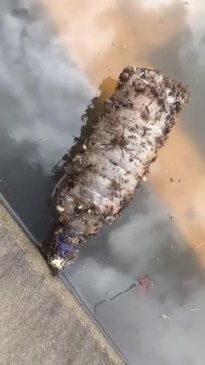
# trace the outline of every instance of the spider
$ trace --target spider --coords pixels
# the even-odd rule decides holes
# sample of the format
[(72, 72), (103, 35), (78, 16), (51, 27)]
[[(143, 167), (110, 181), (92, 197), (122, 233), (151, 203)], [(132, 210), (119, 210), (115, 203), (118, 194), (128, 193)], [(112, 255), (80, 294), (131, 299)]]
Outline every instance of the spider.
[(123, 158), (124, 158), (124, 150), (128, 151), (132, 151), (134, 150), (127, 147), (127, 146), (129, 142), (126, 138), (124, 134), (124, 126), (122, 126), (122, 133), (119, 131), (111, 129), (109, 129), (106, 131), (112, 135), (113, 135), (109, 143), (107, 143), (103, 144), (104, 148), (106, 151), (111, 150), (118, 146), (121, 150)]
[(150, 86), (150, 90), (153, 95), (153, 97), (151, 101), (149, 103), (146, 108), (147, 108), (152, 104), (154, 100), (159, 98), (159, 96), (158, 92), (154, 86)]

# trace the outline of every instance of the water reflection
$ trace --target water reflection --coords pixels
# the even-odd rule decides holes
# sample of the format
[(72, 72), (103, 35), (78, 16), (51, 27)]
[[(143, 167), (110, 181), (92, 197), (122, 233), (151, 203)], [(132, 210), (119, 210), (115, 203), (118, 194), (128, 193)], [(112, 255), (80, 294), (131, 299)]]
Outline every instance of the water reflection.
[[(40, 9), (35, 17), (32, 5), (30, 10), (14, 8), (2, 17), (0, 25), (1, 33), (0, 65), (1, 73), (1, 112), (3, 125), (12, 133), (12, 137), (18, 143), (25, 141), (34, 141), (38, 146), (38, 155), (28, 154), (28, 163), (40, 162), (46, 173), (50, 173), (53, 164), (57, 156), (60, 157), (73, 142), (73, 135), (79, 134), (80, 124), (80, 118), (94, 90), (90, 86), (83, 75), (79, 73), (72, 61), (64, 52), (58, 36), (46, 20), (45, 16), (40, 15)], [(19, 123), (13, 123), (16, 117)], [(8, 33), (13, 35), (8, 37)]]
[(32, 164), (29, 163), (30, 156), (39, 156), (38, 145), (34, 142), (24, 140), (20, 144), (16, 143), (15, 139), (12, 139), (7, 130), (1, 128), (0, 139), (0, 191), (13, 209), (23, 222), (29, 231), (33, 233), (36, 241), (41, 241), (45, 234), (46, 234), (51, 223), (50, 209), (47, 203), (50, 198), (51, 190), (52, 188), (51, 183), (44, 171), (39, 161)]
[(180, 1), (171, 1), (167, 4), (163, 4), (160, 9), (152, 9), (143, 5), (144, 1), (113, 1), (93, 2), (92, 0), (86, 1), (86, 7), (82, 7), (82, 2), (73, 0), (69, 1), (69, 5), (63, 1), (54, 0), (52, 4), (46, 0), (43, 1), (50, 13), (51, 18), (63, 42), (64, 47), (93, 83), (97, 85), (109, 74), (115, 79), (123, 67), (129, 64), (136, 64), (145, 66), (150, 64), (149, 54), (155, 49), (161, 47), (184, 28), (186, 8)]
[[(205, 355), (202, 341), (204, 326), (204, 284), (203, 269), (205, 254), (204, 206), (205, 194), (204, 155), (204, 103), (203, 98), (205, 78), (204, 67), (204, 15), (205, 7), (203, 1), (159, 0), (108, 0), (100, 1), (60, 0), (16, 1), (9, 0), (0, 2), (0, 106), (1, 110), (0, 123), (0, 183), (1, 191), (23, 220), (41, 241), (50, 225), (50, 210), (47, 203), (51, 193), (51, 170), (73, 144), (73, 136), (79, 136), (82, 123), (81, 117), (92, 97), (100, 94), (100, 98), (94, 99), (94, 108), (88, 108), (86, 118), (93, 122), (100, 111), (104, 98), (112, 92), (115, 80), (122, 68), (129, 63), (141, 66), (155, 66), (170, 75), (189, 83), (191, 90), (191, 103), (177, 124), (166, 147), (161, 151), (158, 161), (153, 165), (149, 179), (150, 185), (137, 192), (136, 199), (123, 216), (111, 229), (103, 232), (99, 239), (92, 239), (83, 249), (79, 260), (64, 273), (91, 310), (100, 301), (109, 299), (97, 307), (96, 317), (133, 364), (137, 361), (141, 364), (154, 363), (163, 364), (203, 363)], [(139, 275), (152, 273), (155, 285), (143, 298), (135, 287), (109, 302), (110, 298), (130, 287)], [(161, 319), (163, 314), (168, 316), (168, 322)], [(200, 311), (189, 311), (198, 307)], [(171, 323), (168, 315), (174, 319)]]
[[(201, 269), (197, 257), (193, 251), (189, 251), (168, 268), (152, 276), (154, 284), (146, 294), (142, 294), (138, 287), (134, 287), (124, 294), (111, 301), (107, 295), (108, 301), (98, 306), (96, 312), (97, 319), (103, 323), (105, 328), (109, 328), (110, 333), (113, 337), (117, 337), (119, 346), (122, 352), (128, 356), (128, 363), (133, 364), (138, 363), (144, 365), (151, 363), (155, 365), (162, 365), (166, 364), (171, 365), (180, 365), (184, 363), (197, 364), (203, 364), (204, 355), (205, 353), (202, 339), (205, 323), (205, 314), (203, 305), (205, 301), (204, 290), (204, 273)], [(106, 277), (109, 283), (109, 269), (106, 276), (104, 270), (101, 275)], [(110, 290), (115, 283), (112, 282), (114, 275), (111, 275), (110, 284)], [(115, 295), (119, 292), (115, 291)]]
[[(65, 1), (52, 1), (52, 6), (45, 0), (43, 1), (59, 34), (62, 38), (65, 49), (69, 52), (89, 79), (92, 84), (97, 85), (102, 78), (109, 73), (114, 79), (125, 64), (152, 65), (160, 68), (165, 72), (184, 81), (189, 83), (191, 91), (191, 105), (184, 114), (184, 120), (179, 122), (173, 133), (169, 143), (160, 155), (159, 159), (153, 168), (150, 178), (153, 187), (168, 206), (176, 224), (192, 247), (198, 247), (204, 239), (204, 229), (200, 223), (203, 216), (203, 205), (197, 204), (197, 217), (195, 206), (196, 186), (200, 187), (200, 197), (204, 195), (204, 179), (201, 174), (203, 163), (200, 153), (204, 153), (203, 123), (204, 105), (202, 96), (205, 77), (204, 70), (200, 65), (203, 58), (203, 33), (204, 25), (203, 18), (204, 6), (203, 2), (163, 1), (152, 2), (148, 1), (109, 1), (97, 3), (90, 1), (86, 4), (86, 9), (81, 7), (81, 1), (70, 1), (69, 6), (70, 12), (65, 10)], [(193, 140), (187, 136), (187, 133), (194, 137), (200, 148), (199, 152), (193, 145)], [(194, 224), (191, 223), (189, 211), (195, 212)], [(80, 19), (83, 35), (78, 27), (75, 18)], [(170, 183), (170, 177), (174, 178), (175, 184)], [(186, 196), (182, 197), (182, 191), (186, 192)], [(88, 43), (88, 51), (85, 50)], [(180, 149), (181, 153), (177, 153)]]

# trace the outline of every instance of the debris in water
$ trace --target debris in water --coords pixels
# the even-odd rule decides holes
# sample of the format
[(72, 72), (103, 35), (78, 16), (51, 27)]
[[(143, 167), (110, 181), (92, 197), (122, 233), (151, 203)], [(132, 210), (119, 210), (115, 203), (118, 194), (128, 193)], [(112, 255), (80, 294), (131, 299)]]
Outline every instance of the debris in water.
[[(82, 135), (73, 147), (64, 167), (65, 174), (59, 181), (54, 191), (54, 199), (58, 217), (56, 225), (49, 241), (45, 246), (49, 246), (46, 253), (49, 264), (58, 269), (62, 269), (67, 261), (73, 260), (78, 254), (81, 243), (85, 242), (89, 237), (99, 233), (104, 224), (112, 222), (133, 198), (135, 189), (147, 174), (151, 163), (155, 161), (159, 149), (164, 145), (175, 122), (176, 117), (183, 105), (189, 101), (189, 89), (181, 83), (165, 76), (158, 70), (143, 68), (127, 67), (121, 72), (115, 93), (107, 100), (104, 106), (104, 111), (94, 126), (87, 123), (88, 132), (85, 137), (85, 126), (83, 126)], [(150, 285), (150, 280), (141, 281), (141, 286), (147, 289)]]
[(143, 276), (137, 279), (137, 280), (139, 287), (142, 292), (147, 292), (145, 291), (149, 290), (150, 287), (154, 285), (153, 280), (149, 277), (151, 276)]
[(191, 308), (190, 311), (191, 312), (199, 311), (199, 308), (195, 307), (197, 308)]
[(164, 314), (162, 314), (161, 318), (167, 320), (173, 320), (171, 316)]

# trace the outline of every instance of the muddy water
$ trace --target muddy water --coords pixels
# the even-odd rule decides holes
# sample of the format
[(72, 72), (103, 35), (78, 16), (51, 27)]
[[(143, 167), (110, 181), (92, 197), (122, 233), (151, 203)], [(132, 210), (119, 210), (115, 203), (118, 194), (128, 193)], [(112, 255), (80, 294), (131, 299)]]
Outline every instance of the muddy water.
[[(204, 127), (205, 108), (203, 99), (205, 80), (204, 58), (205, 54), (205, 3), (201, 0), (180, 1), (164, 0), (91, 1), (67, 0), (15, 1), (1, 1), (0, 8), (0, 190), (7, 202), (39, 243), (44, 239), (51, 223), (50, 195), (53, 187), (53, 176), (57, 163), (72, 145), (74, 136), (78, 136), (83, 122), (81, 118), (92, 98), (101, 95), (100, 99), (94, 99), (95, 109), (89, 110), (88, 117), (95, 119), (105, 97), (111, 93), (120, 70), (127, 64), (156, 67), (171, 76), (176, 77), (189, 84), (191, 92), (191, 103), (182, 115), (166, 146), (153, 166), (147, 183), (137, 193), (136, 198), (119, 221), (85, 246), (78, 261), (66, 269), (62, 276), (67, 285), (72, 285), (81, 299), (126, 359), (132, 364), (155, 364), (159, 365), (204, 364), (205, 354), (203, 336), (205, 326), (204, 265), (205, 252), (204, 203), (205, 195), (204, 152), (205, 148)], [(144, 275), (150, 276), (151, 284), (148, 291), (142, 291), (137, 280)]]

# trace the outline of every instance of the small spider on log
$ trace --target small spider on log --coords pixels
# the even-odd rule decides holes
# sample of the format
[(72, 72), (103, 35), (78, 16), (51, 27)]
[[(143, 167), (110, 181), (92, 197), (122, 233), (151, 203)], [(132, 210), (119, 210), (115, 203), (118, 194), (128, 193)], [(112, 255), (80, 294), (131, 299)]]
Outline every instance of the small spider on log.
[(129, 140), (125, 137), (124, 130), (125, 129), (123, 125), (122, 126), (122, 132), (118, 131), (120, 130), (107, 129), (109, 130), (105, 130), (112, 135), (113, 135), (109, 143), (104, 143), (103, 145), (105, 150), (108, 151), (108, 150), (112, 150), (117, 147), (119, 147), (121, 150), (123, 158), (124, 158), (124, 150), (129, 151), (133, 151), (133, 149), (128, 148), (127, 145), (129, 144)]

